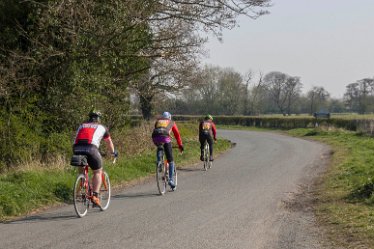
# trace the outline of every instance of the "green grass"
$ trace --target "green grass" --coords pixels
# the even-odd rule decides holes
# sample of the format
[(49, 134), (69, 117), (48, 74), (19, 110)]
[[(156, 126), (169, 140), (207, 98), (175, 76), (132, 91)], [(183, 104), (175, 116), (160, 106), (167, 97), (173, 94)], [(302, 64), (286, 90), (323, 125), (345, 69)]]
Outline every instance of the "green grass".
[[(71, 203), (73, 182), (76, 176), (76, 169), (68, 165), (65, 168), (45, 169), (38, 167), (22, 171), (14, 172), (9, 172), (0, 176), (0, 220), (4, 221), (17, 216), (21, 216), (44, 207), (66, 203)], [(155, 148), (144, 153), (128, 157), (120, 157), (115, 165), (111, 165), (109, 161), (105, 161), (104, 168), (109, 174), (111, 182), (113, 186), (120, 186), (130, 181), (153, 174), (155, 169)], [(199, 143), (197, 140), (197, 132), (196, 124), (186, 123), (177, 123), (183, 139), (185, 150), (184, 154), (179, 154), (177, 148), (173, 149), (175, 160), (177, 167), (182, 167), (188, 164), (192, 164), (199, 161)], [(228, 140), (219, 139), (215, 146), (215, 152), (220, 153), (230, 148), (231, 144)]]
[(374, 139), (370, 137), (346, 131), (327, 131), (312, 129), (297, 129), (289, 131), (289, 135), (306, 136), (330, 145), (334, 152), (332, 158), (331, 165), (323, 178), (323, 182), (318, 191), (318, 200), (316, 210), (318, 216), (321, 223), (325, 225), (331, 239), (345, 246), (349, 244), (356, 243), (364, 245), (368, 248), (374, 248), (374, 152)]

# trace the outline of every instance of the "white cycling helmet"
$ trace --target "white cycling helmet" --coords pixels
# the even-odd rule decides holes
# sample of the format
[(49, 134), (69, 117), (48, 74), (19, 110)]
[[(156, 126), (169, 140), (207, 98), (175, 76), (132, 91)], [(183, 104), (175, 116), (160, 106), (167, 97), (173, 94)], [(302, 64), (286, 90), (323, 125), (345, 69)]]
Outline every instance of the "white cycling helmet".
[(163, 112), (162, 117), (167, 119), (171, 120), (171, 114), (168, 112)]

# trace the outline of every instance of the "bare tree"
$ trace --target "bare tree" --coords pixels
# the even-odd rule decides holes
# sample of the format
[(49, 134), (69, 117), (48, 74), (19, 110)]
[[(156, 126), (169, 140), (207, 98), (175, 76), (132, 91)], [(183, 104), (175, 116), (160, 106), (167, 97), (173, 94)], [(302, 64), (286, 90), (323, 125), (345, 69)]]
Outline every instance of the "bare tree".
[(373, 98), (372, 100), (373, 95), (374, 83), (374, 79), (369, 78), (365, 78), (357, 81), (360, 90), (359, 103), (360, 108), (359, 111), (361, 113), (366, 113), (368, 110), (369, 112), (370, 105), (373, 104)]
[(372, 105), (374, 102), (373, 96), (374, 94), (374, 79), (372, 78), (366, 78), (359, 80), (346, 86), (346, 92), (344, 96), (344, 97), (346, 104), (350, 110), (360, 112), (358, 113), (363, 113), (367, 112), (371, 107), (374, 111), (374, 107), (373, 109)]
[(293, 77), (289, 76), (287, 80), (285, 86), (285, 90), (287, 98), (287, 104), (286, 108), (287, 110), (287, 114), (290, 115), (291, 113), (291, 109), (293, 106), (293, 105), (299, 96), (301, 92), (301, 89), (302, 85), (300, 81), (300, 77)]
[(268, 91), (273, 101), (277, 107), (280, 112), (284, 115), (291, 113), (291, 108), (296, 99), (300, 95), (302, 85), (299, 77), (293, 77), (281, 72), (271, 72), (264, 76), (264, 81)]
[(287, 98), (288, 96), (286, 90), (285, 92), (286, 86), (286, 84), (288, 76), (286, 74), (279, 72), (271, 72), (267, 74), (266, 74), (264, 78), (264, 81), (269, 92), (272, 98), (272, 100), (275, 104), (280, 112), (284, 115), (285, 115), (286, 104)]
[(344, 99), (347, 107), (350, 111), (359, 111), (359, 102), (358, 100), (360, 95), (358, 85), (359, 87), (358, 83), (351, 83), (346, 86), (346, 91), (344, 95)]
[[(173, 76), (176, 70), (166, 70), (171, 67), (162, 68), (162, 65), (168, 65), (160, 61), (163, 60), (178, 63), (183, 66), (187, 65), (189, 61), (196, 61), (198, 56), (203, 53), (202, 46), (208, 39), (201, 37), (201, 30), (207, 31), (213, 33), (220, 39), (221, 35), (221, 30), (225, 28), (232, 28), (236, 26), (236, 19), (238, 15), (245, 15), (254, 19), (262, 15), (268, 13), (263, 9), (269, 6), (270, 0), (226, 0), (222, 1), (210, 0), (205, 1), (197, 0), (157, 0), (148, 5), (148, 15), (143, 19), (138, 20), (141, 22), (145, 22), (150, 29), (152, 35), (149, 48), (142, 51), (142, 55), (145, 56), (151, 60), (150, 66), (159, 65), (151, 69), (154, 72), (161, 69), (164, 76), (167, 71), (169, 78), (174, 77), (174, 81), (179, 78)], [(138, 88), (139, 82), (135, 82), (134, 86), (138, 91), (140, 95), (147, 95), (149, 97), (157, 93), (150, 94), (150, 90), (158, 91), (157, 87), (145, 87), (144, 84), (159, 85), (159, 83), (151, 82), (155, 79), (152, 72), (147, 80), (139, 84), (143, 87)], [(187, 81), (180, 81), (178, 85), (182, 87), (187, 85)], [(163, 90), (172, 91), (176, 90), (174, 87), (167, 88), (165, 84)], [(142, 110), (143, 114), (150, 112)], [(141, 92), (146, 89), (147, 93)]]
[(312, 116), (314, 112), (318, 111), (319, 108), (323, 108), (325, 106), (330, 95), (323, 87), (318, 87), (314, 86), (307, 94), (308, 99), (310, 104), (310, 113)]
[(246, 115), (256, 115), (260, 114), (261, 110), (262, 102), (265, 95), (266, 88), (264, 84), (263, 78), (263, 74), (264, 73), (260, 72), (257, 80), (255, 81), (252, 79), (255, 77), (252, 71), (249, 70), (245, 75), (244, 78), (245, 83), (244, 110), (243, 114)]
[(253, 77), (253, 72), (249, 70), (243, 77), (244, 78), (245, 90), (244, 88), (243, 111), (243, 115), (247, 115), (250, 114), (250, 105), (249, 107), (250, 99), (250, 91), (249, 87)]
[(218, 81), (220, 68), (218, 67), (212, 67), (206, 66), (200, 73), (198, 80), (199, 85), (196, 87), (198, 87), (202, 102), (206, 105), (208, 109), (205, 111), (209, 112), (213, 112), (212, 111), (209, 106), (214, 106), (217, 98), (218, 90)]
[(147, 120), (151, 119), (153, 107), (153, 100), (156, 95), (160, 94), (164, 94), (166, 92), (172, 93), (176, 93), (182, 89), (188, 86), (189, 83), (193, 81), (192, 79), (195, 77), (196, 65), (193, 61), (178, 61), (156, 60), (153, 65), (146, 75), (141, 78), (133, 82), (133, 86), (137, 91), (140, 101), (140, 108), (142, 112), (143, 117)]
[(243, 84), (243, 80), (241, 75), (230, 68), (225, 68), (227, 69), (222, 70), (220, 74), (218, 82), (219, 106), (220, 114), (232, 115), (240, 112), (240, 105), (242, 102), (245, 85)]

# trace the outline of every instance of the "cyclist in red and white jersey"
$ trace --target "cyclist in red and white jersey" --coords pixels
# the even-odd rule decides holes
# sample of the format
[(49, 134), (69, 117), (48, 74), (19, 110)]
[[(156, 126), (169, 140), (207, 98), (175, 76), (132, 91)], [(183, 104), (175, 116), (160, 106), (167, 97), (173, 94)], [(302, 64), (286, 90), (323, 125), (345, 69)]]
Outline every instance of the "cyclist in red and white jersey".
[[(79, 126), (74, 142), (73, 149), (73, 153), (76, 155), (86, 155), (90, 167), (93, 171), (93, 197), (92, 201), (97, 205), (100, 206), (99, 194), (102, 181), (101, 175), (102, 173), (102, 158), (99, 149), (101, 140), (104, 139), (106, 142), (108, 148), (114, 157), (118, 157), (118, 152), (115, 151), (113, 143), (109, 133), (108, 129), (100, 123), (101, 119), (101, 113), (97, 111), (91, 111), (89, 115), (89, 120)], [(79, 171), (82, 171), (81, 167)]]

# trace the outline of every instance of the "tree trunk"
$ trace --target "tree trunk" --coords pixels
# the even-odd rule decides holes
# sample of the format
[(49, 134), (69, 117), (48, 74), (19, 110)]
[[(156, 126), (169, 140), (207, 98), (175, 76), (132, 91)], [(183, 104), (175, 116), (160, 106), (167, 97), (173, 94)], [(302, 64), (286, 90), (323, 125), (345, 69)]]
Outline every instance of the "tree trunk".
[(310, 115), (313, 115), (314, 111), (314, 96), (312, 96), (311, 99), (310, 111)]
[(142, 114), (142, 115), (145, 120), (149, 121), (152, 116), (152, 103), (153, 96), (140, 96), (140, 107)]

